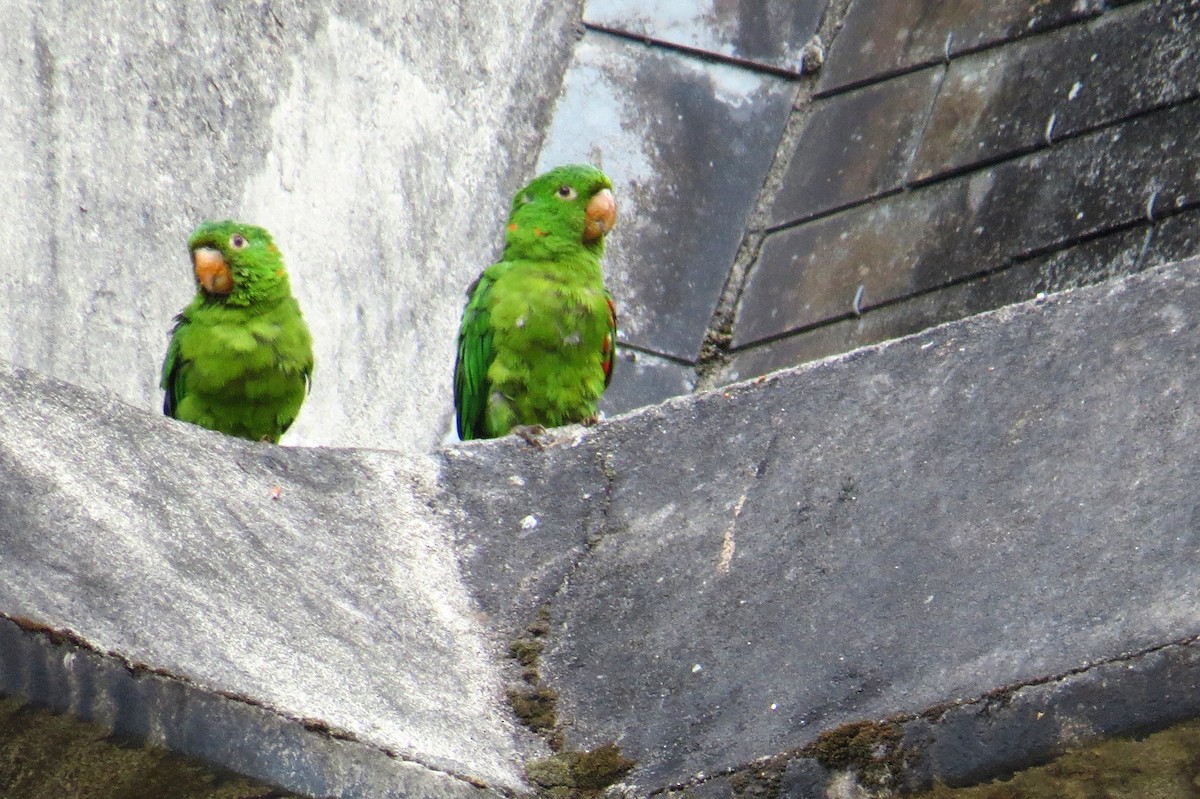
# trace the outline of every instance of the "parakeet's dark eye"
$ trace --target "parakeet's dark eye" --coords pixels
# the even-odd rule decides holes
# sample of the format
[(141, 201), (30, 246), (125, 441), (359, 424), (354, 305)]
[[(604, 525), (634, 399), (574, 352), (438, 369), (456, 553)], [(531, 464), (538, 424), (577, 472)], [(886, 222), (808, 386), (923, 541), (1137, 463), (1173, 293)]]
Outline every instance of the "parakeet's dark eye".
[(561, 199), (571, 201), (577, 197), (577, 193), (575, 189), (568, 185), (561, 185), (557, 191), (557, 196)]
[(248, 242), (241, 234), (234, 234), (230, 239), (230, 246), (235, 249), (243, 249), (247, 246)]
[(523, 204), (527, 204), (533, 201), (533, 196), (527, 193), (522, 197)]

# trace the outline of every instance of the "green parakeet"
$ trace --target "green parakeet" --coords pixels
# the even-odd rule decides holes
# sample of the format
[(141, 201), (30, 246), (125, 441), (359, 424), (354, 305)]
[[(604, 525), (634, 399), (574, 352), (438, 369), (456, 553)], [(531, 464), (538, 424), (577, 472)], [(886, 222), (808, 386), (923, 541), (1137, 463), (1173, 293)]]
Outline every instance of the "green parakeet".
[(514, 196), (501, 260), (486, 269), (470, 288), (458, 338), (454, 391), (458, 434), (462, 440), (503, 436), (518, 426), (551, 427), (594, 419), (598, 400), (612, 378), (616, 327), (615, 306), (604, 284), (600, 261), (605, 248), (605, 237), (617, 221), (611, 182), (599, 169), (586, 165), (567, 165), (541, 175)]
[(177, 315), (162, 370), (161, 387), (165, 392), (163, 408), (167, 416), (249, 440), (277, 442), (295, 419), (306, 395), (314, 363), (310, 332), (294, 299), (280, 253), (266, 229), (229, 220), (200, 224), (188, 241), (197, 288), (196, 297)]

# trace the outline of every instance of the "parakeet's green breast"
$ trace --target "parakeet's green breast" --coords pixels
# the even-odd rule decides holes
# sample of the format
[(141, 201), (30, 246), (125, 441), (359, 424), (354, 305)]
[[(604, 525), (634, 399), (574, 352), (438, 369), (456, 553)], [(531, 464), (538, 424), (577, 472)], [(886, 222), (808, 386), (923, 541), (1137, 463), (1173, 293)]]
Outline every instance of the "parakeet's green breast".
[(600, 262), (607, 234), (615, 224), (616, 210), (611, 181), (600, 171), (586, 164), (560, 167), (538, 177), (515, 195), (505, 237), (506, 244), (501, 261), (487, 268), (470, 290), (460, 330), (455, 375), (455, 405), (459, 435), (463, 440), (502, 436), (518, 425), (555, 426), (588, 420), (596, 414), (598, 400), (611, 379), (616, 330), (616, 310), (604, 283)]
[(176, 318), (162, 372), (161, 385), (164, 391), (164, 412), (169, 416), (242, 438), (277, 442), (295, 419), (305, 397), (313, 367), (312, 338), (291, 290), (280, 252), (265, 229), (229, 220), (201, 224), (188, 240), (198, 294)]

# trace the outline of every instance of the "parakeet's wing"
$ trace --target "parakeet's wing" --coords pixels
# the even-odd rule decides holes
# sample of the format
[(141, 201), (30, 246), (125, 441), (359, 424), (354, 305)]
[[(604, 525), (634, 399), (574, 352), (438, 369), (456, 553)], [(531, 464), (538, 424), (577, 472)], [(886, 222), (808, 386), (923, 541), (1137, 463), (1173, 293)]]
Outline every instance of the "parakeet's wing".
[(454, 399), (458, 435), (463, 441), (487, 436), (484, 428), (489, 389), (487, 382), (487, 371), (494, 357), (492, 346), (493, 337), (489, 309), (489, 294), (494, 281), (485, 272), (468, 290), (468, 299), (459, 333), (454, 382)]
[(604, 342), (604, 349), (602, 365), (605, 376), (605, 389), (610, 385), (615, 369), (615, 351), (617, 336), (617, 316), (615, 304), (610, 294), (606, 290), (606, 295), (609, 312), (609, 330)]
[(182, 395), (182, 378), (181, 373), (182, 361), (179, 341), (181, 328), (188, 322), (182, 313), (175, 317), (168, 349), (163, 363), (160, 386), (164, 392), (163, 413), (169, 417), (175, 418), (177, 406)]

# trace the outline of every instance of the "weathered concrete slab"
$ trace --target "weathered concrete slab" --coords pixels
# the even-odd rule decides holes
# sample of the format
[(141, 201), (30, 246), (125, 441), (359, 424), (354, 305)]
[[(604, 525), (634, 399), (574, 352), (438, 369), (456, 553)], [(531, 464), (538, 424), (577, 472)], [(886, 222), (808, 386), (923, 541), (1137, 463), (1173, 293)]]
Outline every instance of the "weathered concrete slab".
[(616, 368), (611, 384), (602, 397), (600, 403), (600, 410), (609, 416), (660, 402), (671, 397), (687, 394), (694, 390), (696, 379), (694, 368), (662, 357), (626, 348), (619, 347)]
[(1200, 196), (1200, 101), (1191, 102), (1137, 118), (989, 168), (770, 234), (746, 282), (734, 330), (734, 345), (738, 347), (852, 314), (857, 295), (859, 311), (1002, 268), (1017, 258), (1048, 252), (1150, 218), (1155, 207), (1161, 215), (1194, 204)]
[(913, 169), (913, 180), (921, 180), (982, 161), (996, 160), (1010, 154), (1043, 146), (1051, 139), (1064, 137), (1159, 107), (1183, 101), (1200, 93), (1200, 53), (1194, 44), (1200, 36), (1200, 8), (1186, 0), (1133, 7), (1102, 16), (1087, 24), (1071, 26), (1006, 47), (953, 60), (936, 102)]
[(942, 61), (954, 55), (1041, 29), (1053, 27), (1100, 13), (1103, 7), (1101, 0), (905, 0), (855, 0), (847, 12), (844, 25), (834, 41), (818, 88), (822, 92), (829, 92), (875, 78)]
[[(291, 718), (261, 704), (256, 696), (234, 697), (218, 686), (205, 686), (158, 671), (153, 664), (131, 663), (118, 653), (100, 653), (75, 636), (38, 630), (27, 618), (19, 624), (0, 618), (0, 693), (29, 700), (32, 705), (97, 725), (118, 742), (130, 742), (182, 755), (186, 763), (214, 765), (310, 797), (358, 797), (376, 799), (427, 797), (434, 799), (494, 799), (499, 793), (479, 787), (482, 781), (424, 766), (391, 749), (363, 741), (346, 729), (333, 729), (321, 717)], [(81, 769), (71, 782), (90, 797), (100, 787)], [(25, 770), (28, 785), (44, 791), (53, 790), (53, 784), (38, 783), (38, 774)], [(91, 768), (104, 769), (104, 761), (94, 754), (85, 760)], [(13, 786), (0, 782), (0, 787), (13, 791)]]
[[(837, 723), (908, 713), (1044, 678), (1200, 634), (1200, 606), (1188, 589), (1200, 575), (1193, 447), (1200, 421), (1190, 400), (1200, 388), (1200, 276), (1194, 261), (940, 327), (911, 338), (633, 414), (562, 443), (582, 460), (601, 458), (611, 482), (601, 531), (551, 602), (552, 631), (539, 668), (560, 694), (570, 742), (583, 748), (613, 739), (639, 763), (629, 780), (648, 789), (802, 746)], [(560, 483), (549, 473), (539, 489), (554, 497), (581, 490), (571, 474)]]
[[(234, 698), (302, 730), (304, 718), (400, 760), (424, 767), (439, 785), (448, 773), (505, 789), (523, 785), (512, 726), (502, 700), (492, 651), (457, 571), (450, 529), (427, 505), (437, 486), (435, 461), (372, 451), (304, 450), (251, 444), (198, 429), (4, 365), (0, 369), (0, 475), (0, 521), (5, 547), (0, 563), (0, 614), (60, 631), (97, 653), (116, 653), (116, 678), (129, 680), (124, 666), (148, 669), (200, 694), (201, 699), (142, 699), (107, 678), (73, 680), (68, 673), (38, 690), (43, 700), (76, 703), (138, 727), (127, 733), (166, 735), (165, 744), (187, 743), (224, 749), (230, 724), (208, 721), (216, 711), (199, 706), (214, 696)], [(7, 694), (33, 671), (6, 662)], [(297, 743), (263, 758), (309, 760)]]
[(619, 224), (609, 238), (604, 269), (618, 305), (620, 338), (642, 349), (690, 362), (695, 360), (783, 130), (797, 88), (786, 80), (591, 31), (578, 44), (539, 161), (539, 170), (574, 160), (599, 164), (614, 181), (619, 209)]
[(242, 217), (271, 229), (285, 257), (315, 340), (317, 365), (311, 394), (288, 443), (397, 448), (425, 452), (437, 444), (450, 416), (454, 340), (467, 286), (499, 253), (510, 196), (531, 176), (546, 118), (573, 46), (582, 2), (473, 0), (468, 7), (408, 0), (346, 4), (319, 0), (274, 0), (269, 4), (115, 2), (98, 5), (17, 0), (5, 4), (0, 50), (0, 246), (29, 266), (0, 275), (0, 358), (117, 396), (143, 409), (162, 407), (157, 382), (171, 320), (194, 292), (185, 245), (188, 233), (204, 218)]
[[(290, 449), (226, 439), (12, 367), (0, 369), (0, 523), (6, 548), (0, 575), (0, 694), (18, 694), (308, 795), (460, 797), (522, 788), (521, 762), (546, 751), (512, 722), (501, 700), (507, 641), (545, 607), (550, 616), (537, 671), (555, 692), (566, 745), (579, 750), (614, 740), (638, 764), (626, 781), (639, 794), (800, 749), (840, 724), (899, 715), (933, 765), (916, 775), (975, 779), (989, 756), (1030, 758), (1080, 732), (1154, 727), (1195, 706), (1200, 604), (1188, 589), (1200, 576), (1194, 447), (1200, 419), (1190, 400), (1200, 389), (1200, 261), (1191, 261), (1001, 310), (824, 362), (667, 403), (600, 424), (553, 431), (538, 449), (516, 437), (458, 445), (428, 459), (375, 451)], [(787, 771), (792, 789), (829, 775), (797, 760)], [(987, 704), (999, 689), (1018, 698), (1003, 719)], [(1059, 725), (1041, 738), (1029, 732), (1040, 712)], [(732, 783), (710, 779), (696, 793), (716, 797)]]
[(1196, 242), (1184, 241), (1178, 246), (1163, 246), (1163, 255), (1175, 254), (1152, 261), (1143, 257), (1150, 225), (1140, 226), (1107, 235), (931, 292), (924, 293), (870, 309), (858, 316), (854, 315), (797, 334), (734, 351), (721, 370), (720, 383), (730, 383), (914, 333), (933, 326), (1036, 297), (1039, 292), (1048, 293), (1074, 288), (1135, 272), (1143, 268), (1177, 260), (1197, 251)]
[(772, 224), (780, 224), (801, 219), (814, 213), (851, 204), (899, 187), (902, 183), (945, 71), (939, 66), (886, 81), (824, 100), (815, 101), (772, 207)]
[(584, 22), (638, 37), (645, 37), (742, 61), (772, 67), (799, 75), (803, 69), (803, 49), (815, 33), (828, 0), (772, 0), (768, 2), (680, 2), (676, 0), (590, 0), (585, 9)]

